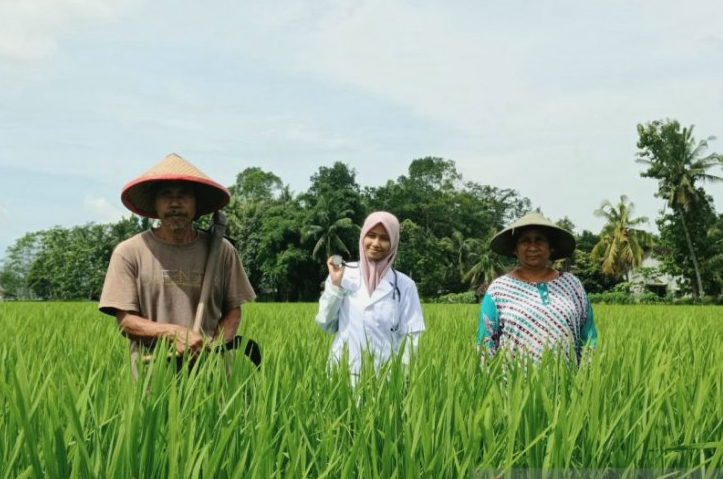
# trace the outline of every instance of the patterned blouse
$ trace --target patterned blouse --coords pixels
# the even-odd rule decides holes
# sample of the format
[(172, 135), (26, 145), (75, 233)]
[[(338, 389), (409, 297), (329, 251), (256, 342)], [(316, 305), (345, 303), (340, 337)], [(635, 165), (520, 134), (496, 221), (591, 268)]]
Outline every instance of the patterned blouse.
[(508, 350), (511, 356), (528, 355), (535, 362), (539, 362), (545, 349), (561, 348), (564, 352), (575, 351), (578, 362), (585, 344), (595, 347), (597, 335), (591, 306), (582, 284), (572, 273), (561, 273), (558, 278), (548, 282), (529, 282), (518, 279), (508, 274), (501, 277), (492, 282), (482, 301), (477, 340), (478, 346), (482, 345), (491, 357), (500, 349)]

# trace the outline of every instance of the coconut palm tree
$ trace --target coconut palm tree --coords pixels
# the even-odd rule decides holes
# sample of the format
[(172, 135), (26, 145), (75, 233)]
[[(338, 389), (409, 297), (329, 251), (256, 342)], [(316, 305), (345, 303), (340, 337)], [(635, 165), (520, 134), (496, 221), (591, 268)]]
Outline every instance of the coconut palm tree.
[(717, 182), (723, 181), (721, 177), (711, 174), (710, 170), (717, 166), (723, 166), (723, 157), (715, 152), (704, 156), (708, 143), (713, 137), (696, 142), (692, 134), (694, 126), (680, 130), (680, 124), (676, 121), (656, 121), (643, 125), (638, 125), (639, 140), (637, 144), (639, 149), (637, 161), (649, 166), (640, 176), (658, 179), (659, 185), (657, 196), (664, 198), (667, 204), (677, 215), (681, 223), (690, 257), (693, 264), (696, 280), (698, 298), (702, 297), (704, 293), (699, 263), (686, 220), (686, 213), (703, 199), (695, 183), (701, 181)]
[(350, 250), (345, 243), (345, 238), (351, 238), (353, 233), (358, 234), (360, 229), (350, 217), (354, 212), (351, 208), (340, 211), (334, 211), (333, 204), (325, 196), (320, 196), (314, 208), (312, 222), (304, 231), (302, 235), (302, 242), (311, 239), (316, 240), (312, 253), (312, 257), (322, 262), (332, 254), (338, 252), (350, 255)]
[(652, 236), (643, 230), (632, 228), (648, 221), (646, 217), (633, 218), (634, 204), (628, 201), (627, 196), (622, 195), (618, 204), (614, 205), (608, 200), (604, 201), (599, 209), (593, 213), (597, 216), (605, 218), (606, 222), (600, 234), (600, 239), (591, 252), (591, 258), (595, 261), (601, 263), (603, 273), (608, 276), (617, 278), (626, 277), (631, 269), (640, 266), (644, 256), (645, 250), (652, 246)]
[(456, 266), (461, 279), (462, 279), (467, 271), (471, 254), (477, 249), (479, 240), (472, 238), (465, 238), (463, 233), (455, 229), (450, 237), (445, 237), (440, 240), (440, 244), (451, 251), (453, 251), (456, 257)]
[(472, 265), (462, 278), (463, 281), (468, 281), (471, 286), (491, 283), (497, 277), (506, 269), (503, 259), (489, 248), (490, 238), (482, 240), (475, 240), (474, 246), (470, 252), (468, 258)]

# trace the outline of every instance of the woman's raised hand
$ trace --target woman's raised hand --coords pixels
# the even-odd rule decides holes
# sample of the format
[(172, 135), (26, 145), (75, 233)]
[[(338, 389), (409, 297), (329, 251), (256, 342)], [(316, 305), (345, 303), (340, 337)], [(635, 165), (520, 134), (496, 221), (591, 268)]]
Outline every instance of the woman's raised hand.
[(327, 259), (327, 265), (331, 282), (332, 284), (337, 286), (341, 286), (343, 276), (345, 267), (337, 255), (333, 255)]

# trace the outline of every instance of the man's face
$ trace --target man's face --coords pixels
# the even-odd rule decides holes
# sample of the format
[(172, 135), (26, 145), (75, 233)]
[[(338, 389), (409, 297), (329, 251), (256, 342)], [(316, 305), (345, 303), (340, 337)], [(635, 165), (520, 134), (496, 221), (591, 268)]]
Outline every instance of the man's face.
[(175, 230), (187, 228), (191, 226), (196, 214), (196, 199), (194, 189), (186, 183), (180, 182), (170, 182), (161, 186), (156, 190), (155, 197), (155, 209), (158, 216), (161, 221), (162, 226)]

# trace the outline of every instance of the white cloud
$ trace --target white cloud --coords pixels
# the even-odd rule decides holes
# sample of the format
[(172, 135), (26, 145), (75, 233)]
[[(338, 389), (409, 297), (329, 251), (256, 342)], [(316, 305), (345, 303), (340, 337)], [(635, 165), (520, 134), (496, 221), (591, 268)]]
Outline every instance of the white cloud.
[(7, 218), (9, 217), (7, 209), (3, 206), (2, 202), (0, 202), (0, 224), (4, 223)]
[(83, 202), (84, 210), (92, 215), (91, 220), (101, 222), (116, 222), (123, 218), (123, 212), (111, 204), (107, 199), (100, 197), (86, 196)]
[[(375, 1), (361, 3), (356, 9), (345, 6), (334, 8), (319, 22), (318, 29), (300, 33), (294, 41), (296, 46), (292, 60), (299, 70), (324, 81), (334, 80), (339, 83), (356, 87), (380, 97), (390, 99), (407, 107), (421, 117), (453, 124), (469, 132), (490, 121), (485, 108), (477, 109), (474, 104), (480, 101), (479, 91), (493, 92), (499, 88), (493, 75), (484, 75), (485, 65), (502, 61), (506, 51), (493, 51), (487, 46), (498, 44), (501, 39), (493, 32), (467, 32), (456, 29), (450, 11), (408, 2)], [(515, 78), (514, 71), (509, 71), (511, 77)]]
[(0, 61), (25, 62), (43, 59), (52, 55), (58, 49), (58, 39), (61, 34), (80, 22), (108, 21), (130, 6), (135, 4), (137, 0), (3, 0), (0, 4)]
[[(653, 11), (645, 2), (543, 2), (539, 4), (484, 6), (475, 3), (396, 0), (338, 1), (325, 3), (321, 10), (317, 1), (295, 2), (309, 8), (290, 8), (272, 22), (268, 11), (283, 8), (283, 3), (272, 3), (267, 12), (252, 11), (251, 20), (260, 22), (250, 28), (262, 28), (268, 41), (249, 42), (261, 57), (274, 59), (273, 67), (302, 74), (328, 84), (345, 85), (400, 104), (425, 120), (450, 126), (468, 136), (513, 132), (540, 117), (551, 117), (569, 126), (589, 126), (589, 103), (603, 106), (603, 116), (614, 116), (618, 107), (638, 103), (636, 96), (641, 89), (672, 90), (686, 101), (695, 101), (701, 85), (721, 96), (718, 78), (712, 71), (719, 70), (721, 30), (716, 19), (723, 13), (723, 5), (701, 0), (682, 10), (677, 2), (659, 2)], [(661, 103), (660, 97), (646, 94), (644, 107)], [(623, 103), (609, 100), (611, 92)], [(256, 32), (257, 41), (264, 36)]]

